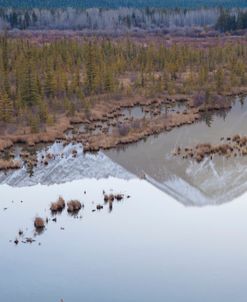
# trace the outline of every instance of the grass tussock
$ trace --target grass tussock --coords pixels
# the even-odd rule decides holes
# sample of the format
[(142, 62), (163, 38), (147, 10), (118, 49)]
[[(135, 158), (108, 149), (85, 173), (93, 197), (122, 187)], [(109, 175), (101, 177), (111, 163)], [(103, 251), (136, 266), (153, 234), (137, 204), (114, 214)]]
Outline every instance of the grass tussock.
[(56, 202), (52, 203), (51, 204), (50, 209), (52, 213), (55, 213), (62, 212), (65, 207), (65, 200), (60, 196)]
[(80, 201), (76, 200), (72, 200), (68, 202), (67, 205), (67, 211), (70, 213), (75, 213), (79, 212), (82, 207), (82, 203), (81, 205)]
[(44, 219), (40, 217), (36, 217), (34, 221), (34, 225), (37, 230), (39, 230), (44, 229), (45, 225), (45, 223)]

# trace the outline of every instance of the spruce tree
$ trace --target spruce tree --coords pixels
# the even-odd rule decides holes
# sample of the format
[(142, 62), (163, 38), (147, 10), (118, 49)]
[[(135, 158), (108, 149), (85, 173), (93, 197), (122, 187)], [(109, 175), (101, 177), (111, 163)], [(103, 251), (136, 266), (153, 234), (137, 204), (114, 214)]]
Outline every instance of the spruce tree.
[(2, 56), (3, 74), (3, 84), (5, 93), (7, 93), (10, 97), (10, 87), (8, 75), (9, 71), (9, 67), (8, 46), (8, 41), (7, 32), (5, 32), (1, 39)]
[(13, 116), (13, 104), (12, 102), (9, 98), (6, 92), (5, 92), (1, 95), (0, 96), (0, 120), (4, 122), (10, 122)]
[(23, 75), (21, 83), (21, 96), (23, 104), (26, 105), (30, 107), (37, 104), (37, 103), (39, 99), (37, 83), (37, 80), (34, 73), (32, 60), (31, 59), (31, 54), (29, 51), (26, 62), (24, 62), (23, 71)]
[(87, 46), (86, 53), (86, 78), (85, 83), (87, 91), (89, 95), (95, 92), (96, 91), (97, 79), (96, 60), (95, 45), (90, 41)]
[(46, 97), (51, 98), (55, 96), (56, 84), (55, 78), (53, 73), (50, 68), (49, 68), (46, 74), (44, 88), (45, 93)]

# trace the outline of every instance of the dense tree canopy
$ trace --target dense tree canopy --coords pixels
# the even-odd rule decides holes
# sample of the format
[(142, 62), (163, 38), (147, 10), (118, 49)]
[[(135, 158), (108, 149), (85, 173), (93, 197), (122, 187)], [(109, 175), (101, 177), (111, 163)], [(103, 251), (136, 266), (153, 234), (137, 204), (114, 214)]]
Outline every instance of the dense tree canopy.
[(186, 27), (211, 27), (215, 25), (220, 13), (219, 9), (199, 9), (195, 10), (175, 9), (171, 10), (167, 9), (153, 9), (149, 8), (143, 9), (128, 8), (110, 9), (105, 9), (93, 8), (84, 10), (72, 8), (48, 9), (19, 9), (9, 8), (11, 9), (2, 8), (0, 11), (0, 28), (19, 29), (66, 29), (94, 31), (120, 32), (134, 30), (154, 30), (170, 29)]
[(224, 32), (247, 28), (247, 9), (241, 9), (206, 8), (198, 9), (164, 9), (152, 8), (140, 9), (134, 8), (102, 9), (97, 8), (85, 9), (65, 8), (55, 9), (39, 9), (35, 8), (31, 9), (0, 8), (0, 29), (19, 29), (23, 30), (28, 29), (34, 30), (51, 29), (67, 30), (65, 29), (81, 30), (87, 32), (96, 32), (113, 33), (117, 34), (130, 31), (138, 32), (149, 31), (172, 32), (177, 29), (189, 29), (191, 30), (200, 28), (201, 30), (214, 28)]
[(89, 8), (93, 7), (106, 8), (131, 7), (142, 8), (148, 7), (169, 8), (174, 8), (178, 7), (183, 8), (213, 7), (217, 7), (221, 6), (230, 8), (231, 7), (246, 7), (247, 5), (246, 0), (20, 0), (0, 0), (0, 7), (7, 7), (30, 8), (34, 7), (45, 8), (72, 7), (77, 8)]
[(222, 9), (220, 15), (216, 24), (216, 29), (218, 29), (223, 32), (232, 31), (234, 31), (240, 29), (246, 29), (247, 27), (247, 11), (242, 11), (240, 10), (236, 12), (232, 12), (228, 10)]

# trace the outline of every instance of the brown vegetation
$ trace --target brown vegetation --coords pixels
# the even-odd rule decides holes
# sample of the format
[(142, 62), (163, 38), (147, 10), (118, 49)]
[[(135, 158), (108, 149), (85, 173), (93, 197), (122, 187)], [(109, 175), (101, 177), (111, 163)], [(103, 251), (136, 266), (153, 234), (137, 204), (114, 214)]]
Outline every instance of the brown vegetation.
[[(116, 147), (123, 144), (133, 143), (151, 135), (160, 133), (163, 131), (169, 131), (173, 128), (183, 126), (181, 125), (191, 124), (198, 120), (201, 117), (197, 111), (192, 111), (194, 112), (184, 114), (180, 113), (171, 114), (169, 117), (165, 118), (163, 116), (159, 116), (155, 118), (149, 120), (145, 119), (141, 121), (141, 125), (140, 128), (132, 128), (131, 125), (128, 127), (128, 131), (125, 131), (123, 136), (122, 132), (117, 134), (105, 133), (101, 133), (93, 136), (91, 135), (82, 135), (77, 139), (82, 141), (84, 148), (84, 152), (93, 152), (98, 151), (101, 149), (108, 149)], [(124, 126), (127, 127), (127, 122)]]
[[(57, 132), (55, 136), (53, 130), (51, 136), (47, 132), (36, 135), (28, 134), (17, 136), (9, 136), (16, 142), (28, 142), (32, 145), (39, 142), (52, 142), (55, 137), (58, 138), (66, 144), (78, 142), (82, 144), (85, 152), (94, 152), (103, 149), (107, 149), (114, 148), (123, 144), (133, 143), (151, 135), (158, 134), (164, 131), (169, 131), (176, 127), (192, 124), (201, 118), (201, 113), (231, 108), (231, 101), (227, 96), (223, 97), (214, 96), (214, 102), (201, 103), (200, 99), (206, 96), (196, 95), (192, 97), (184, 95), (177, 95), (172, 98), (158, 98), (148, 99), (144, 98), (128, 99), (123, 99), (117, 104), (113, 100), (108, 103), (103, 101), (96, 104), (89, 121), (83, 114), (77, 116), (77, 122), (83, 122), (85, 126), (89, 124), (91, 130), (83, 132), (77, 131), (75, 123), (72, 137), (65, 136), (64, 129), (71, 129), (71, 122), (76, 123), (67, 117), (63, 117), (61, 122), (56, 125)], [(137, 105), (140, 106), (146, 114), (150, 114), (149, 118), (134, 119), (133, 117), (125, 117), (123, 122), (118, 122), (118, 119), (122, 117), (122, 110), (126, 108), (133, 108)], [(37, 165), (37, 158), (28, 152), (22, 152), (21, 157), (24, 161), (24, 163), (32, 167)], [(160, 108), (165, 105), (170, 108), (179, 103), (183, 103), (186, 109), (178, 113), (168, 109), (168, 113), (162, 113)], [(48, 165), (50, 160), (55, 158), (53, 154), (48, 154), (42, 158), (41, 164)], [(17, 168), (22, 165), (14, 165), (12, 159), (8, 166)], [(77, 157), (77, 149), (72, 150), (72, 157)], [(2, 168), (8, 167), (5, 161)], [(113, 127), (111, 133), (108, 127)]]
[(40, 217), (36, 217), (34, 221), (34, 225), (36, 229), (36, 230), (40, 230), (44, 229), (45, 225), (44, 219)]
[(50, 209), (53, 214), (60, 212), (62, 212), (65, 207), (65, 203), (64, 199), (60, 196), (57, 201), (51, 204)]
[(19, 161), (11, 159), (10, 160), (6, 160), (0, 159), (0, 171), (2, 170), (6, 171), (7, 170), (12, 170), (21, 168), (21, 163)]
[(69, 119), (65, 116), (60, 116), (56, 125), (52, 126), (47, 126), (45, 130), (35, 134), (31, 132), (32, 131), (28, 128), (24, 129), (21, 127), (16, 130), (15, 134), (8, 134), (7, 130), (5, 134), (0, 136), (0, 151), (10, 147), (14, 144), (18, 143), (25, 144), (30, 146), (34, 146), (35, 144), (42, 143), (51, 143), (55, 141), (57, 139), (64, 139), (65, 137), (64, 132), (70, 128), (71, 128)]
[(223, 156), (227, 158), (231, 157), (242, 156), (247, 156), (247, 136), (241, 136), (237, 134), (232, 137), (226, 138), (226, 142), (221, 144), (213, 145), (209, 143), (199, 144), (192, 148), (187, 147), (182, 150), (179, 146), (173, 153), (174, 156), (181, 156), (185, 159), (191, 158), (197, 161), (198, 163), (204, 160), (204, 158), (208, 157), (212, 159), (214, 155)]
[(103, 208), (103, 206), (99, 204), (96, 206), (97, 211), (98, 210), (104, 209)]
[[(111, 212), (113, 208), (114, 199), (115, 200), (119, 201), (123, 200), (124, 196), (124, 195), (119, 193), (114, 195), (115, 194), (108, 194), (110, 195), (104, 193), (104, 201), (107, 205), (108, 203), (109, 209), (110, 213)], [(101, 209), (100, 207), (99, 209)]]
[(79, 212), (82, 207), (82, 203), (81, 205), (80, 201), (76, 200), (72, 200), (68, 202), (67, 205), (67, 211), (70, 213), (75, 213)]
[(114, 196), (113, 194), (107, 195), (106, 193), (104, 196), (104, 200), (106, 203), (110, 201), (113, 202), (115, 197)]
[[(34, 220), (34, 226), (36, 230), (34, 236), (42, 234), (45, 228), (49, 221), (57, 222), (57, 217), (49, 218), (47, 217), (44, 219), (38, 216)], [(104, 190), (103, 193), (105, 204), (107, 204), (111, 213), (114, 201), (120, 201), (124, 199), (125, 195), (120, 193), (114, 194), (106, 194)], [(79, 217), (76, 215), (84, 205), (80, 201), (76, 200), (72, 200), (67, 203), (67, 209), (70, 215), (76, 218), (82, 218), (82, 216)], [(31, 237), (25, 237), (23, 230), (19, 229), (17, 236), (15, 240), (9, 242), (14, 242), (17, 246), (20, 242), (25, 244), (28, 243), (32, 243), (36, 241)], [(51, 204), (50, 209), (52, 214), (56, 213), (61, 210), (65, 209), (65, 203), (64, 199), (60, 196), (57, 201)], [(98, 203), (92, 211), (93, 212), (102, 210), (104, 207), (102, 204)], [(60, 230), (65, 230), (65, 227), (60, 227)], [(128, 194), (125, 198), (131, 198)], [(38, 245), (41, 245), (40, 241)], [(86, 191), (83, 192), (86, 194)], [(28, 230), (28, 228), (25, 229)]]

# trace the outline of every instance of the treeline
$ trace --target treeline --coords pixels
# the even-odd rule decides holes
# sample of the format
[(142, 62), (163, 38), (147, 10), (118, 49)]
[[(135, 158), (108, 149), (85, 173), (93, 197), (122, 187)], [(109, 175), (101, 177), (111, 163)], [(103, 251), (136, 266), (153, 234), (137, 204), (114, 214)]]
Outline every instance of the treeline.
[(124, 7), (143, 8), (147, 7), (160, 8), (191, 8), (214, 7), (224, 7), (231, 8), (242, 7), (246, 7), (246, 0), (181, 0), (20, 0), (0, 0), (0, 6), (3, 7), (28, 8), (65, 8), (69, 7), (78, 8), (91, 8), (95, 7), (102, 8), (117, 8)]
[(220, 13), (220, 15), (216, 24), (216, 29), (217, 29), (223, 32), (240, 30), (243, 29), (247, 29), (247, 11), (240, 10), (238, 11), (231, 11), (223, 9), (222, 9)]
[(219, 9), (213, 9), (183, 10), (182, 9), (172, 10), (151, 9), (149, 8), (144, 9), (124, 8), (113, 10), (112, 9), (104, 10), (96, 8), (84, 10), (68, 8), (70, 9), (58, 9), (54, 10), (48, 9), (32, 9), (28, 10), (10, 9), (0, 9), (0, 28), (19, 29), (64, 29), (83, 30), (94, 31), (123, 32), (137, 30), (153, 31), (158, 30), (171, 30), (176, 28), (197, 27), (213, 27), (216, 23), (219, 16)]
[[(115, 98), (132, 95), (144, 95), (148, 97), (159, 95), (186, 94), (192, 94), (198, 91), (206, 91), (207, 99), (210, 99), (209, 95), (226, 91), (231, 91), (233, 87), (247, 86), (247, 47), (245, 43), (220, 44), (206, 48), (192, 47), (188, 45), (175, 45), (171, 47), (151, 43), (144, 45), (132, 42), (128, 39), (112, 43), (109, 39), (93, 40), (70, 40), (62, 39), (45, 44), (30, 43), (28, 40), (10, 39), (5, 35), (0, 38), (0, 126), (9, 123), (31, 127), (32, 131), (37, 131), (45, 125), (55, 123), (57, 114), (66, 114), (72, 116), (78, 112), (83, 111), (88, 114), (93, 105), (99, 99)], [(101, 97), (105, 94), (109, 97)]]
[(124, 33), (128, 32), (149, 31), (156, 31), (171, 32), (177, 29), (192, 29), (199, 28), (202, 30), (205, 28), (218, 30), (223, 32), (239, 30), (247, 28), (247, 10), (234, 9), (230, 10), (224, 9), (198, 9), (194, 10), (180, 9), (171, 10), (163, 9), (152, 9), (148, 8), (144, 9), (125, 8), (115, 9), (102, 9), (94, 8), (85, 10), (72, 8), (62, 9), (29, 9), (25, 10), (9, 8), (11, 9), (0, 9), (0, 29), (18, 29), (22, 30), (26, 29), (35, 30), (49, 29), (68, 30), (79, 30), (89, 32)]

